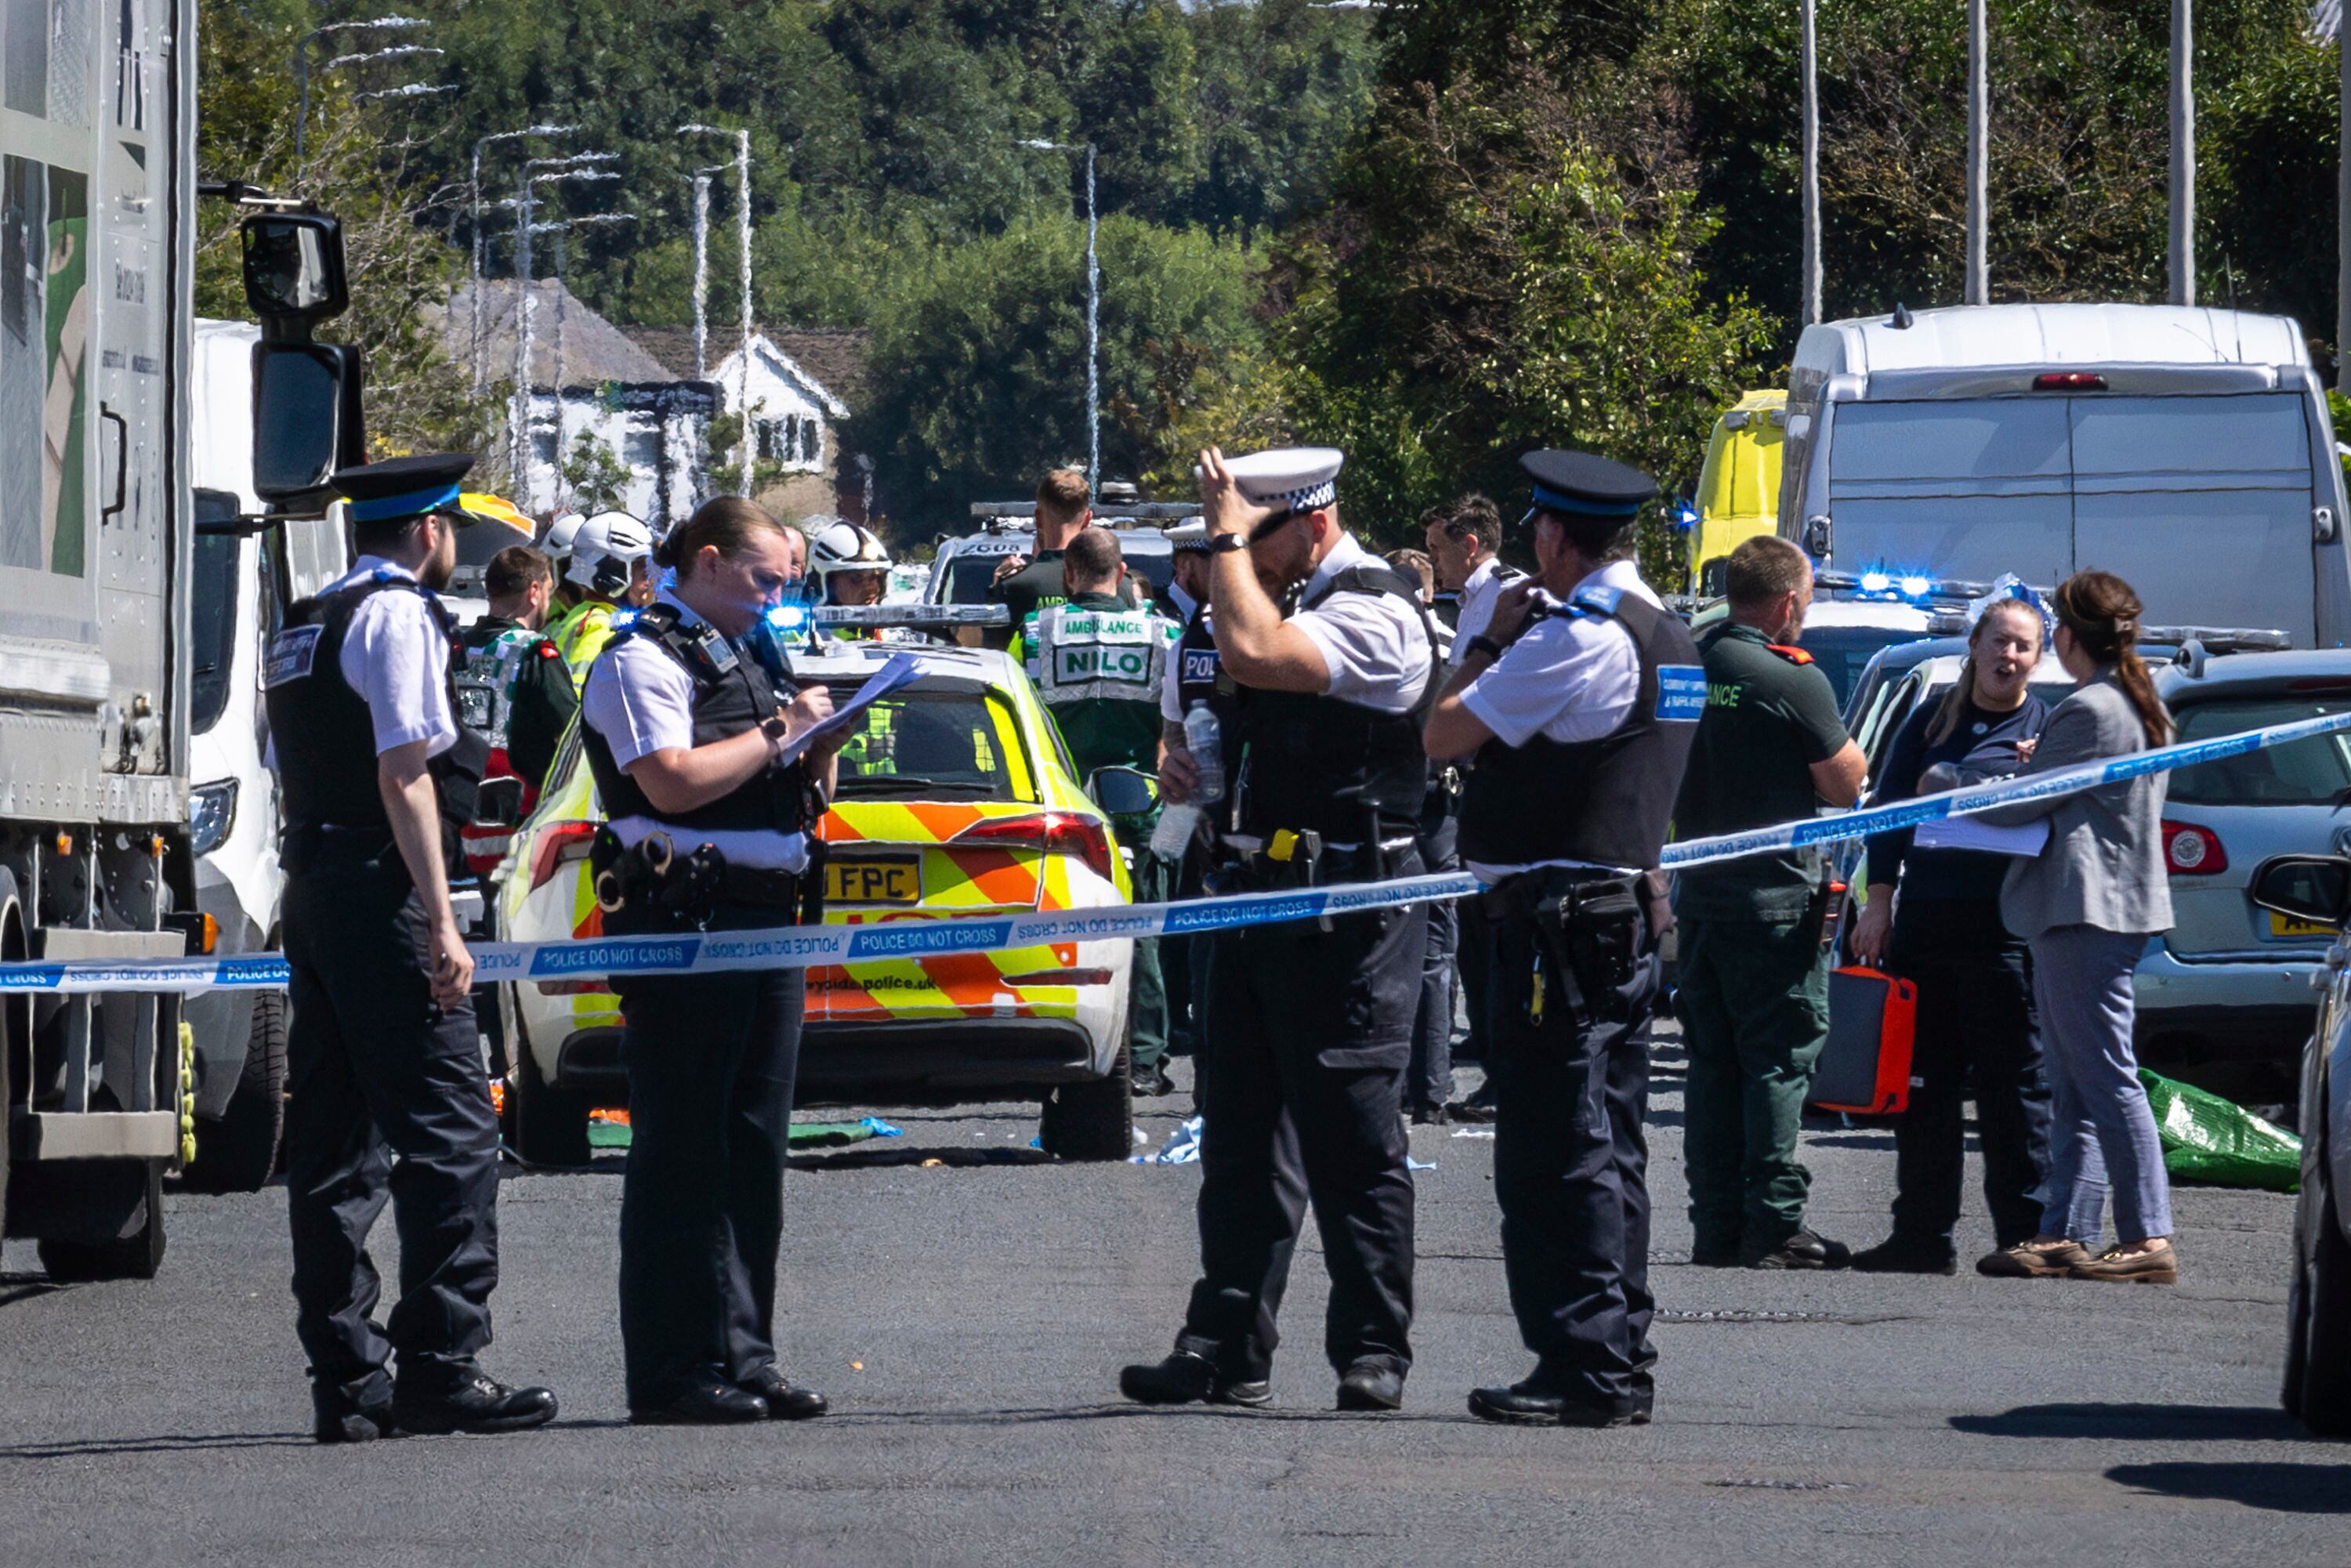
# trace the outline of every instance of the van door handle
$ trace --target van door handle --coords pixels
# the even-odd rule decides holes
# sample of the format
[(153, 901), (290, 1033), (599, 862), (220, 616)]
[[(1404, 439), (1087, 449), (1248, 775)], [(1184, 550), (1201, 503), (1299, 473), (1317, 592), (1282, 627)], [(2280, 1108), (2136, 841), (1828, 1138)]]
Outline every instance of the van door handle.
[(2313, 508), (2312, 516), (2314, 542), (2324, 544), (2335, 542), (2338, 535), (2337, 517), (2334, 508), (2327, 506), (2320, 506)]
[(101, 402), (99, 413), (101, 420), (110, 423), (116, 429), (116, 479), (112, 502), (101, 511), (101, 524), (126, 510), (128, 429), (127, 419)]

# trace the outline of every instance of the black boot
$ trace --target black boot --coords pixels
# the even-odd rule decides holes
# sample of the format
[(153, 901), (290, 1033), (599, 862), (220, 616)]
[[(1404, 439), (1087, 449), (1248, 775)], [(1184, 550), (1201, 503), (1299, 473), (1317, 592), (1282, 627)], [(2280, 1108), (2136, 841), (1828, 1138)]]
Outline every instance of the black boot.
[(630, 1420), (634, 1425), (726, 1425), (759, 1421), (769, 1416), (769, 1408), (763, 1397), (715, 1376), (685, 1386), (663, 1404), (631, 1408)]
[(1655, 1396), (1646, 1389), (1618, 1400), (1598, 1401), (1566, 1396), (1558, 1383), (1539, 1371), (1526, 1380), (1505, 1387), (1492, 1386), (1475, 1389), (1468, 1397), (1469, 1412), (1482, 1419), (1503, 1424), (1561, 1426), (1600, 1428), (1649, 1424)]
[(1847, 1264), (1854, 1271), (1867, 1272), (1956, 1275), (1958, 1269), (1955, 1249), (1946, 1242), (1912, 1240), (1897, 1235), (1877, 1245), (1852, 1254)]
[(391, 1402), (364, 1403), (351, 1399), (337, 1385), (314, 1383), (311, 1389), (314, 1407), (314, 1437), (321, 1444), (358, 1443), (397, 1435)]
[(392, 1406), (393, 1422), (402, 1430), (416, 1434), (490, 1433), (521, 1430), (543, 1425), (557, 1414), (556, 1396), (544, 1387), (514, 1387), (498, 1383), (476, 1367), (467, 1364), (413, 1376), (405, 1374), (396, 1382)]
[(1350, 1365), (1338, 1383), (1334, 1407), (1341, 1411), (1393, 1411), (1401, 1407), (1404, 1386), (1404, 1374), (1382, 1361), (1362, 1359)]
[(778, 1368), (771, 1364), (758, 1369), (737, 1382), (737, 1388), (762, 1398), (772, 1419), (802, 1420), (821, 1416), (829, 1412), (829, 1401), (820, 1393), (790, 1384)]
[(1255, 1407), (1270, 1403), (1270, 1385), (1263, 1380), (1228, 1381), (1221, 1376), (1207, 1358), (1181, 1349), (1156, 1364), (1128, 1365), (1120, 1374), (1120, 1390), (1126, 1398), (1141, 1404), (1212, 1403)]
[(1740, 1261), (1743, 1267), (1761, 1270), (1830, 1270), (1844, 1268), (1851, 1259), (1850, 1249), (1844, 1244), (1820, 1237), (1807, 1229), (1801, 1228), (1770, 1245), (1751, 1244), (1743, 1247)]

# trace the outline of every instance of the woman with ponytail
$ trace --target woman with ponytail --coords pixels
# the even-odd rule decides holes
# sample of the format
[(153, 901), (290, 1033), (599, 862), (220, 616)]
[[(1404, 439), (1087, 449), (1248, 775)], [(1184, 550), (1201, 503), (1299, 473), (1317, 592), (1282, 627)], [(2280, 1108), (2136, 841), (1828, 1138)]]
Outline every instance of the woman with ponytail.
[[(2050, 1171), (2039, 1235), (1982, 1259), (1981, 1273), (2172, 1283), (2177, 1277), (2168, 1189), (2155, 1122), (2137, 1078), (2133, 1042), (2133, 976), (2147, 938), (2170, 927), (2172, 915), (2159, 832), (2167, 775), (2157, 773), (2072, 794), (1992, 809), (1980, 819), (1997, 825), (2048, 824), (2049, 842), (2037, 857), (2021, 858), (2006, 873), (2000, 904), (2004, 923), (2029, 944), (2052, 1103)], [(2126, 582), (2110, 573), (2085, 570), (2068, 579), (2054, 594), (2056, 653), (2081, 685), (2053, 713), (2026, 773), (2055, 771), (2168, 744), (2173, 727), (2135, 649), (2142, 604)], [(2108, 1187), (2112, 1190), (2116, 1245), (2099, 1251)]]
[[(1986, 850), (1914, 847), (1909, 829), (1874, 836), (1867, 842), (1867, 898), (1855, 924), (1851, 944), (1855, 956), (1912, 981), (1919, 993), (1909, 1104), (1896, 1124), (1896, 1180), (1891, 1239), (1854, 1255), (1850, 1267), (1870, 1272), (1955, 1273), (1965, 1166), (1963, 1103), (1972, 1080), (1982, 1152), (1984, 1193), (1998, 1248), (2007, 1249), (2039, 1234), (2048, 1157), (2049, 1095), (2042, 1066), (2026, 944), (2002, 924), (1999, 906), (2006, 858)], [(2033, 754), (2050, 710), (2030, 689), (2046, 636), (2042, 601), (2021, 584), (1978, 602), (1959, 679), (1939, 704), (1916, 708), (1895, 737), (1876, 787), (1876, 804), (2015, 775)]]

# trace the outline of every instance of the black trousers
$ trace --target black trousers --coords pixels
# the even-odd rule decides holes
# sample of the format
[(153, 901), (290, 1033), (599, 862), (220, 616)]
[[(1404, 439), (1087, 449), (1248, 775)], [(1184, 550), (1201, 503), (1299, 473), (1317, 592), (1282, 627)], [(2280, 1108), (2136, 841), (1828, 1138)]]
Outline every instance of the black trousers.
[[(284, 912), (285, 946), (291, 973), (287, 1103), (284, 1134), (298, 1333), (315, 1381), (364, 1405), (390, 1397), (386, 1361), (396, 1351), (402, 1379), (454, 1375), (491, 1340), (488, 1298), (496, 1282), (497, 1134), (473, 1008), (437, 1008), (427, 977), (430, 932), (407, 870), (388, 838), (371, 844), (346, 841), (291, 853)], [(381, 1328), (373, 1321), (381, 1282), (365, 1242), (388, 1199), (400, 1236), (401, 1299)]]
[(1544, 1008), (1539, 1019), (1529, 1016), (1540, 946), (1531, 917), (1488, 913), (1492, 1074), (1496, 1088), (1496, 1185), (1507, 1281), (1524, 1343), (1539, 1357), (1539, 1375), (1567, 1396), (1589, 1404), (1609, 1404), (1648, 1392), (1656, 1355), (1648, 1338), (1655, 1307), (1646, 1275), (1650, 1227), (1644, 1129), (1649, 1067), (1647, 1026), (1661, 977), (1658, 957), (1647, 950), (1632, 980), (1614, 995), (1610, 1019), (1595, 1019), (1545, 958)]
[(1998, 1247), (2005, 1249), (2039, 1234), (2043, 1209), (2039, 1192), (2048, 1174), (2051, 1110), (2036, 1021), (2027, 947), (2001, 927), (1996, 905), (1971, 901), (1905, 900), (1896, 914), (1888, 967), (1917, 986), (1911, 1095), (1896, 1124), (1897, 1191), (1892, 1207), (1895, 1239), (1919, 1246), (1954, 1249), (1964, 1181), (1964, 1101), (1972, 1082), (1984, 1171), (1984, 1190)]
[(1451, 1051), (1452, 1061), (1471, 1061), (1490, 1065), (1491, 1013), (1492, 1006), (1489, 972), (1492, 937), (1489, 921), (1477, 897), (1454, 901), (1458, 926), (1457, 941), (1457, 967), (1467, 1019), (1467, 1034)]
[[(1405, 1092), (1406, 1103), (1413, 1109), (1441, 1109), (1452, 1097), (1452, 1036), (1459, 934), (1459, 900), (1445, 900), (1422, 905), (1428, 927)], [(1458, 872), (1460, 864), (1456, 850), (1458, 818), (1451, 812), (1449, 796), (1437, 795), (1421, 824), (1418, 848), (1425, 868), (1431, 873)]]
[[(1402, 1371), (1410, 1365), (1414, 1198), (1399, 1094), (1419, 989), (1426, 923), (1423, 909), (1405, 907), (1340, 917), (1326, 934), (1312, 920), (1217, 934), (1208, 972), (1209, 1001), (1201, 1050), (1202, 1181), (1198, 1203), (1203, 1275), (1193, 1290), (1178, 1347), (1209, 1357), (1233, 1381), (1265, 1378), (1279, 1341), (1276, 1320), (1307, 1206), (1311, 1200), (1332, 1281), (1324, 1340), (1334, 1370), (1368, 1359)], [(1388, 874), (1418, 874), (1416, 855)]]
[[(777, 1361), (773, 1321), (782, 1212), (782, 1188), (803, 1009), (804, 974), (796, 969), (704, 976), (651, 977), (620, 980), (632, 1138), (623, 1182), (621, 1223), (620, 1308), (627, 1398), (632, 1409), (666, 1404), (691, 1383), (714, 1378), (736, 1382)], [(710, 929), (741, 929), (790, 924), (790, 913), (777, 907), (727, 906), (711, 923)], [(626, 910), (607, 918), (608, 933), (628, 935), (676, 929), (664, 915), (638, 918)]]

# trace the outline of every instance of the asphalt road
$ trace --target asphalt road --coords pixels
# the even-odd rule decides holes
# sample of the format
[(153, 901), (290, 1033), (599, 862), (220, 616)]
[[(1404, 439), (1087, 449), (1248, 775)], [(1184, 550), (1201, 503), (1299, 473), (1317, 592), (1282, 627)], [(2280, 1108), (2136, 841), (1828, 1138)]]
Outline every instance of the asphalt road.
[[(1400, 1415), (1336, 1416), (1318, 1340), (1325, 1286), (1314, 1241), (1301, 1247), (1271, 1411), (1144, 1411), (1115, 1400), (1115, 1368), (1164, 1352), (1193, 1273), (1196, 1168), (1033, 1164), (1014, 1109), (898, 1114), (905, 1137), (805, 1162), (788, 1180), (787, 1343), (791, 1372), (833, 1396), (837, 1414), (813, 1425), (691, 1431), (624, 1426), (613, 1302), (619, 1161), (572, 1176), (512, 1174), (502, 1191), (504, 1261), (492, 1370), (558, 1388), (564, 1412), (554, 1428), (505, 1438), (412, 1438), (349, 1449), (312, 1446), (291, 1318), (282, 1196), (170, 1199), (171, 1251), (161, 1281), (57, 1291), (12, 1247), (0, 1294), (0, 1564), (311, 1563), (1988, 1563), (2076, 1558), (2147, 1564), (2351, 1561), (2351, 1451), (2306, 1441), (2274, 1410), (2291, 1199), (2209, 1189), (2181, 1192), (2179, 1288), (1703, 1270), (1687, 1267), (1676, 1049), (1661, 1039), (1655, 1125), (1660, 1418), (1649, 1428), (1600, 1433), (1489, 1427), (1465, 1415), (1467, 1389), (1525, 1371), (1499, 1264), (1489, 1142), (1420, 1128), (1417, 1361)], [(1892, 1177), (1889, 1135), (1819, 1126), (1807, 1136), (1819, 1229), (1860, 1243), (1879, 1237)], [(1176, 1124), (1174, 1101), (1144, 1121), (1155, 1143)], [(1972, 1196), (1969, 1245), (1990, 1243)], [(391, 1275), (388, 1216), (377, 1249)]]

